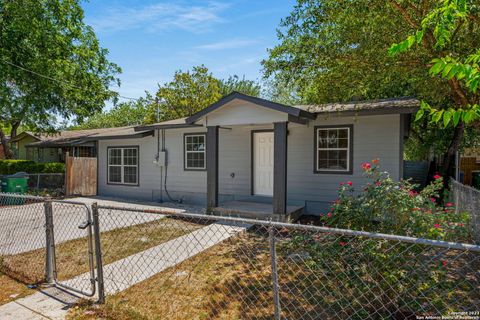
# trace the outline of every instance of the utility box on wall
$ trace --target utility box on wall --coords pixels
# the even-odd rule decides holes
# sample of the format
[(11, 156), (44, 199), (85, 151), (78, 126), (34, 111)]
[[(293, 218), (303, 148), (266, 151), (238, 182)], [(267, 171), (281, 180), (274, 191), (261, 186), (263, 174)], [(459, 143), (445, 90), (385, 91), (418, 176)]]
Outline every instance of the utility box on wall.
[(159, 151), (158, 158), (158, 166), (165, 167), (167, 164), (167, 152), (165, 151)]

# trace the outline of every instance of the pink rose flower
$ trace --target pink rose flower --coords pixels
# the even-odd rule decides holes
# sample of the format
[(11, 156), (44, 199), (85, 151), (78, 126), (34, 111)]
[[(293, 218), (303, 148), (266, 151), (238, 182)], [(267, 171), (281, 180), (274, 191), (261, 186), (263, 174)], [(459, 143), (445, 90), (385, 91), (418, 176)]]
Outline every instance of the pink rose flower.
[(367, 170), (371, 169), (371, 164), (367, 162), (368, 163), (364, 163), (362, 164), (362, 168), (363, 170)]
[(352, 181), (348, 181), (347, 183), (350, 187), (351, 185), (352, 187), (353, 183)]
[(438, 174), (437, 174), (432, 177), (436, 180), (441, 178), (442, 177)]
[(451, 202), (448, 202), (444, 205), (447, 207), (451, 207), (455, 205)]
[(441, 228), (441, 225), (437, 223), (438, 224), (434, 224), (434, 228), (438, 228), (436, 229)]

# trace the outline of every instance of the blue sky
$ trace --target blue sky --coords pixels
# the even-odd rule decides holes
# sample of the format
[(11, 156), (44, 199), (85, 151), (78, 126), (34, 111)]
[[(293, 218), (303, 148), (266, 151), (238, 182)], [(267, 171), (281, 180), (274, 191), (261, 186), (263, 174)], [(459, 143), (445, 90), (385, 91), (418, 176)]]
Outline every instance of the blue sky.
[(158, 84), (170, 81), (176, 69), (187, 70), (193, 66), (205, 64), (216, 77), (223, 78), (236, 74), (251, 79), (261, 79), (260, 61), (267, 56), (267, 48), (271, 48), (277, 43), (276, 30), (281, 19), (287, 16), (293, 7), (295, 0), (256, 0), (198, 1), (183, 1), (165, 0), (161, 1), (121, 0), (91, 0), (83, 3), (86, 23), (93, 26), (102, 46), (110, 50), (110, 60), (120, 65), (124, 72), (120, 76), (122, 84), (118, 91), (122, 95), (136, 98), (143, 95), (145, 90), (155, 92)]

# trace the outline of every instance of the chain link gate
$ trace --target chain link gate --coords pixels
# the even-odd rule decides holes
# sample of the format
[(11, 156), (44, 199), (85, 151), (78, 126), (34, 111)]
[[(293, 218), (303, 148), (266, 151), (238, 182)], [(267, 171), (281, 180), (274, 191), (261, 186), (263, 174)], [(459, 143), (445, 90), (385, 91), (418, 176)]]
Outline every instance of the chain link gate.
[[(90, 297), (94, 296), (96, 292), (96, 286), (97, 280), (95, 276), (95, 269), (101, 259), (95, 259), (94, 255), (99, 243), (94, 247), (94, 235), (99, 237), (98, 233), (94, 233), (94, 219), (91, 208), (84, 203), (67, 201), (45, 201), (46, 238), (46, 281), (59, 287)], [(76, 262), (72, 264), (64, 263), (73, 259)], [(79, 256), (79, 248), (83, 248)], [(78, 270), (82, 270), (84, 272), (79, 274)]]

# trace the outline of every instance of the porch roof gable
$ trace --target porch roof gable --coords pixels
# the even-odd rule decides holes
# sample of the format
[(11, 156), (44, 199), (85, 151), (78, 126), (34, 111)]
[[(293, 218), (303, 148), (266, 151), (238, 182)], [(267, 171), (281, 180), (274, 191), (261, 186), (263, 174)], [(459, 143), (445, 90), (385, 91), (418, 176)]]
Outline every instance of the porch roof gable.
[(274, 102), (264, 99), (256, 97), (251, 96), (234, 91), (220, 100), (201, 110), (189, 117), (185, 119), (185, 123), (189, 124), (193, 124), (205, 116), (214, 111), (222, 107), (232, 101), (237, 99), (249, 102), (254, 104), (258, 106), (281, 112), (296, 117), (300, 118), (315, 119), (316, 115), (308, 111), (278, 103)]

